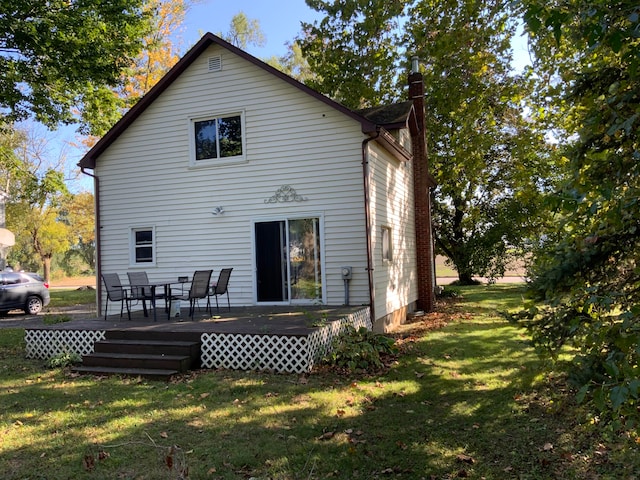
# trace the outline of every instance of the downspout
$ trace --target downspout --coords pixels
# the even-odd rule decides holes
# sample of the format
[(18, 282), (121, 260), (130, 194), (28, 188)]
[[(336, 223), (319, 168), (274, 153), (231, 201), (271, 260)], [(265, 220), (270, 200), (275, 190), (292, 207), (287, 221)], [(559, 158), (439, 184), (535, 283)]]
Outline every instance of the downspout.
[(81, 172), (93, 178), (94, 182), (94, 193), (95, 215), (95, 226), (96, 248), (96, 290), (97, 312), (97, 316), (99, 319), (101, 312), (102, 289), (101, 286), (101, 247), (100, 234), (101, 230), (100, 221), (100, 197), (99, 178), (95, 175), (87, 172), (84, 167), (81, 167)]
[(375, 323), (375, 297), (373, 273), (372, 240), (371, 224), (370, 201), (370, 185), (368, 167), (368, 150), (367, 146), (370, 141), (377, 139), (380, 135), (380, 127), (376, 126), (376, 135), (368, 138), (362, 141), (362, 157), (363, 175), (364, 197), (365, 216), (366, 236), (367, 262), (367, 267), (370, 305), (371, 319), (372, 323)]

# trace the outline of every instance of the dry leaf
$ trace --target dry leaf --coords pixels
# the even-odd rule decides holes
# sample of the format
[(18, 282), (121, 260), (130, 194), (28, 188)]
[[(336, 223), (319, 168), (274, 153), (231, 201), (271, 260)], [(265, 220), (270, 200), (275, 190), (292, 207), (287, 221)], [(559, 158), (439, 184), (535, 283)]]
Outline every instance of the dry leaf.
[(333, 432), (326, 432), (317, 438), (319, 440), (328, 440), (334, 437), (335, 433)]
[(549, 442), (548, 442), (544, 444), (543, 449), (545, 451), (549, 451), (554, 449), (553, 444), (552, 444)]
[(164, 439), (168, 438), (168, 436), (167, 432), (164, 431), (160, 433), (160, 437), (162, 438), (166, 438)]
[(338, 409), (336, 413), (337, 416), (340, 417), (344, 416), (346, 413), (346, 411), (342, 409)]
[(93, 456), (89, 454), (84, 456), (83, 461), (83, 465), (86, 471), (91, 471), (94, 469), (95, 465), (95, 460)]
[(202, 399), (206, 398), (211, 394), (209, 393), (205, 393), (207, 392), (200, 394), (200, 398)]
[(456, 456), (456, 460), (460, 462), (471, 464), (473, 464), (475, 463), (475, 459), (473, 457), (463, 454), (459, 454)]

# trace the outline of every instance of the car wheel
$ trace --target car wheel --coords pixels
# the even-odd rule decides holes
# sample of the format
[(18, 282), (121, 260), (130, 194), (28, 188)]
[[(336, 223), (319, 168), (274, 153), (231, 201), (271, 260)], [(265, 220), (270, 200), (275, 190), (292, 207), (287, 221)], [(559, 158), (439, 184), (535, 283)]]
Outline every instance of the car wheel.
[(41, 312), (43, 306), (43, 302), (38, 296), (32, 296), (27, 299), (25, 310), (28, 314), (35, 315)]

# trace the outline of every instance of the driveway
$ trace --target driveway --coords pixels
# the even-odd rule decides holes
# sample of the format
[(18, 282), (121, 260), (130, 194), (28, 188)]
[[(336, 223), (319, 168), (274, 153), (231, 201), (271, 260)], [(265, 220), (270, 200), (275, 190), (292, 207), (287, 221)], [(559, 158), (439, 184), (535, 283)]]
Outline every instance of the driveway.
[(36, 328), (45, 325), (44, 321), (46, 317), (65, 316), (74, 319), (82, 319), (95, 318), (96, 314), (95, 305), (91, 304), (77, 305), (69, 307), (47, 308), (46, 306), (44, 311), (36, 315), (26, 315), (23, 311), (17, 310), (11, 311), (7, 316), (0, 316), (0, 329), (7, 328)]

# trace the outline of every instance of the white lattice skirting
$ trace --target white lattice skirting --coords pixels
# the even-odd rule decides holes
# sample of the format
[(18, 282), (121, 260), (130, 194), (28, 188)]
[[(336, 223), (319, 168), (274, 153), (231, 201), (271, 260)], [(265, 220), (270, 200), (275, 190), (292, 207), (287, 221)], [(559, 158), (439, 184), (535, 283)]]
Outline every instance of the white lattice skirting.
[[(206, 333), (202, 334), (201, 359), (203, 368), (223, 368), (245, 370), (266, 370), (285, 373), (302, 373), (310, 371), (316, 362), (330, 350), (332, 342), (344, 329), (346, 325), (352, 325), (357, 329), (361, 327), (372, 329), (372, 322), (370, 316), (370, 309), (367, 307), (319, 329), (306, 336), (292, 336), (269, 334), (226, 334)], [(61, 353), (75, 353), (86, 356), (94, 351), (94, 343), (105, 338), (105, 330), (25, 330), (26, 357), (33, 359), (49, 359)]]
[(228, 334), (206, 333), (202, 335), (201, 358), (203, 368), (221, 368), (245, 370), (266, 370), (285, 373), (302, 373), (310, 371), (316, 362), (330, 350), (332, 342), (344, 329), (346, 325), (352, 325), (357, 329), (364, 325), (368, 330), (372, 328), (370, 309), (366, 308), (321, 328), (307, 336), (292, 336), (265, 334)]
[(93, 353), (94, 349), (94, 343), (105, 338), (105, 331), (87, 330), (26, 330), (25, 334), (26, 350), (26, 358), (37, 359), (48, 359), (62, 353), (76, 353), (82, 355)]

